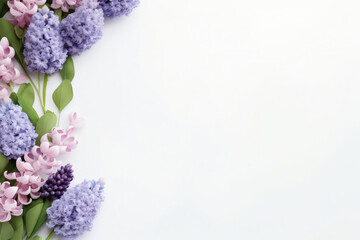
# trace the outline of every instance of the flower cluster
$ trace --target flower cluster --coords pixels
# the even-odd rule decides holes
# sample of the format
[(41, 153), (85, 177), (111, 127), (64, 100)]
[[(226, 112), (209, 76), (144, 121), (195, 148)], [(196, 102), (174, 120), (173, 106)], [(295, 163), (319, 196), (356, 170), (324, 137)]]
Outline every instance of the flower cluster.
[(101, 28), (104, 23), (103, 12), (101, 9), (97, 9), (98, 3), (92, 0), (82, 2), (82, 5), (76, 9), (74, 13), (63, 19), (60, 25), (60, 32), (63, 39), (65, 48), (67, 49), (70, 55), (78, 55), (84, 51), (90, 49), (102, 36), (102, 32)]
[(27, 152), (34, 146), (37, 135), (34, 127), (31, 123), (27, 115), (23, 113), (21, 107), (12, 103), (11, 101), (7, 102), (0, 100), (0, 152), (8, 158), (11, 159), (16, 159), (22, 156)]
[(49, 221), (48, 226), (54, 229), (55, 233), (64, 237), (67, 239), (74, 239), (80, 235), (85, 231), (91, 229), (91, 224), (96, 215), (103, 200), (104, 181), (100, 180), (98, 181), (85, 181), (82, 183), (67, 191), (59, 200), (55, 200), (52, 205), (47, 211)]
[[(70, 152), (77, 147), (78, 142), (72, 134), (74, 130), (74, 126), (70, 125), (66, 131), (54, 128), (50, 134), (46, 134), (42, 137), (40, 146), (34, 146), (30, 152), (25, 153), (24, 160), (18, 158), (16, 162), (17, 172), (9, 173), (5, 170), (4, 175), (8, 180), (16, 180), (15, 186), (17, 187), (17, 191), (14, 195), (20, 204), (27, 205), (31, 203), (32, 199), (37, 199), (41, 196), (40, 188), (44, 185), (45, 181), (39, 174), (47, 176), (52, 174), (53, 170), (61, 166), (61, 161), (57, 160), (57, 157), (66, 152)], [(76, 118), (73, 122), (78, 122)], [(49, 138), (53, 140), (49, 142)]]
[(105, 16), (111, 18), (112, 18), (124, 15), (129, 15), (132, 11), (135, 8), (139, 5), (140, 1), (141, 0), (99, 0), (99, 5), (103, 11)]
[(15, 18), (12, 21), (12, 23), (17, 26), (23, 28), (29, 25), (32, 17), (38, 10), (38, 6), (44, 5), (46, 2), (46, 0), (12, 0), (8, 1), (8, 7), (9, 5), (11, 15)]
[(64, 193), (68, 188), (70, 185), (70, 183), (73, 179), (73, 172), (72, 167), (70, 164), (66, 164), (68, 165), (62, 167), (55, 173), (51, 175), (50, 176), (45, 183), (41, 189), (41, 197), (43, 198), (55, 200), (53, 199), (59, 199)]
[(46, 8), (39, 11), (31, 18), (31, 22), (25, 36), (24, 52), (23, 52), (28, 70), (31, 72), (39, 72), (53, 74), (59, 71), (62, 67), (67, 57), (67, 53), (62, 42), (59, 30), (60, 21), (58, 16), (55, 15), (53, 11), (50, 11)]
[(11, 82), (18, 84), (20, 84), (26, 81), (26, 77), (23, 73), (22, 75), (19, 70), (14, 66), (13, 59), (15, 55), (15, 53), (14, 49), (10, 46), (7, 38), (3, 37), (0, 41), (0, 79), (2, 79), (7, 84)]

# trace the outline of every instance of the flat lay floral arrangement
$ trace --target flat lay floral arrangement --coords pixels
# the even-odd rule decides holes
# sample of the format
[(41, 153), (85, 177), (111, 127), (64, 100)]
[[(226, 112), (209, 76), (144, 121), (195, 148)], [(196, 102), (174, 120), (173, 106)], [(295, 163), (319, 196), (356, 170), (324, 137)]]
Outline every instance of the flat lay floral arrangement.
[[(92, 223), (104, 199), (104, 183), (103, 179), (86, 181), (69, 188), (74, 176), (74, 172), (70, 164), (63, 164), (59, 157), (74, 150), (78, 143), (73, 133), (83, 125), (84, 120), (75, 113), (70, 114), (68, 126), (64, 128), (58, 127), (63, 109), (71, 102), (73, 95), (72, 81), (75, 75), (74, 64), (71, 56), (78, 55), (89, 49), (101, 38), (104, 19), (128, 15), (140, 4), (138, 0), (0, 0), (0, 240), (36, 240), (43, 239), (36, 233), (45, 224), (52, 230), (46, 239), (51, 239), (54, 234), (64, 239), (75, 239), (92, 228)], [(57, 108), (55, 112), (47, 108), (47, 86), (50, 76), (59, 72), (63, 80), (52, 94), (52, 100)], [(36, 97), (38, 97), (41, 111), (37, 112), (34, 107)]]

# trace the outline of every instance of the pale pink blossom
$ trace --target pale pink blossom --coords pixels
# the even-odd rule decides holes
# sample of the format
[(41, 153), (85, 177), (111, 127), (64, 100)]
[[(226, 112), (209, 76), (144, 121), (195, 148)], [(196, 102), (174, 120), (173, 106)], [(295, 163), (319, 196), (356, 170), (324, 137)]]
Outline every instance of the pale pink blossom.
[(80, 4), (81, 0), (53, 0), (50, 8), (57, 9), (61, 8), (63, 12), (67, 12), (70, 10), (68, 9), (73, 9), (77, 8)]
[(20, 72), (17, 68), (16, 69), (12, 60), (15, 55), (15, 53), (14, 49), (10, 46), (7, 38), (3, 37), (0, 41), (0, 79), (4, 80), (3, 81), (3, 82), (8, 83), (12, 82), (16, 84), (20, 84), (24, 83), (27, 79), (25, 75), (25, 74), (20, 73)]
[(22, 208), (22, 204), (18, 201), (17, 202), (14, 198), (18, 191), (18, 187), (14, 186), (11, 186), (9, 182), (7, 181), (3, 182), (0, 186), (0, 222), (5, 222), (10, 220), (11, 219), (11, 215), (20, 216), (23, 212)]
[(9, 96), (9, 92), (7, 88), (3, 86), (0, 85), (0, 100), (2, 99), (6, 102), (10, 101), (9, 97), (7, 96)]
[(75, 129), (77, 128), (81, 128), (85, 123), (85, 119), (81, 117), (80, 118), (76, 112), (75, 112), (69, 115), (69, 125), (75, 128)]
[(31, 19), (31, 18), (38, 10), (38, 6), (46, 4), (46, 0), (11, 0), (7, 2), (10, 9), (10, 14), (15, 17), (14, 18), (14, 19), (10, 21), (16, 26), (23, 28), (26, 26), (29, 26)]

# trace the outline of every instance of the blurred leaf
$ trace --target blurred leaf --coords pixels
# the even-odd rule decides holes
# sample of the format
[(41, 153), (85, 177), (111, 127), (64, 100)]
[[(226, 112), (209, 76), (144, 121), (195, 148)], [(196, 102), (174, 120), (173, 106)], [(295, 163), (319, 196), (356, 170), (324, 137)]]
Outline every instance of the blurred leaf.
[(1, 153), (0, 154), (0, 174), (3, 175), (3, 173), (8, 165), (9, 164), (9, 160)]
[[(7, 167), (4, 169), (9, 173), (16, 172), (18, 171), (16, 166), (16, 162), (15, 160), (11, 160), (10, 162), (9, 160)], [(0, 178), (0, 182), (8, 181), (3, 174), (1, 174)], [(12, 185), (15, 181), (16, 180), (12, 180), (8, 182), (10, 182)]]
[(59, 9), (55, 11), (55, 15), (57, 15), (59, 17), (59, 21), (63, 20), (62, 19), (62, 11), (63, 10)]
[(14, 104), (19, 105), (18, 100), (17, 94), (14, 92), (12, 92), (9, 97), (10, 97), (10, 98)]
[(26, 240), (41, 240), (43, 239), (39, 236), (37, 235), (33, 237)]
[(1, 223), (0, 232), (0, 240), (10, 240), (14, 234), (14, 230), (10, 223), (8, 222), (3, 222)]
[(20, 86), (20, 87), (18, 91), (17, 96), (19, 104), (22, 108), (22, 111), (26, 113), (33, 124), (35, 127), (39, 119), (39, 117), (37, 113), (33, 107), (35, 96), (33, 88), (30, 83), (25, 83)]
[(14, 27), (11, 23), (6, 20), (2, 18), (0, 18), (0, 39), (3, 37), (7, 37), (11, 46), (14, 48), (16, 54), (15, 56), (16, 58), (23, 67), (25, 68), (24, 59), (22, 52), (23, 52), (23, 45), (16, 35)]
[(64, 80), (54, 92), (52, 96), (53, 100), (59, 111), (60, 112), (70, 103), (73, 97), (73, 91), (71, 83), (69, 80)]
[(37, 121), (36, 128), (36, 132), (38, 135), (36, 142), (37, 145), (39, 145), (41, 137), (45, 134), (51, 132), (53, 127), (55, 127), (57, 118), (55, 114), (53, 112), (49, 111), (48, 111)]
[(25, 29), (18, 27), (16, 27), (15, 30), (16, 36), (20, 39), (24, 38), (26, 31)]
[[(46, 210), (51, 206), (52, 202), (52, 201), (47, 199), (43, 201), (45, 202), (44, 203), (41, 212), (32, 233), (30, 235), (31, 238), (41, 227), (45, 222), (47, 219), (47, 214)], [(28, 235), (29, 237), (29, 234)]]
[(0, 17), (3, 17), (9, 10), (9, 8), (7, 4), (8, 0), (0, 0)]
[(68, 56), (68, 57), (61, 70), (60, 71), (61, 76), (63, 80), (69, 80), (71, 82), (73, 79), (75, 75), (75, 72), (73, 60), (71, 56)]
[(21, 240), (23, 239), (24, 229), (23, 220), (22, 216), (12, 216), (12, 220), (11, 218), (10, 223), (11, 224), (14, 230), (14, 234), (11, 240)]
[(40, 198), (38, 199), (33, 201), (31, 204), (24, 207), (24, 214), (25, 226), (28, 238), (33, 231), (41, 213), (44, 203), (42, 198)]

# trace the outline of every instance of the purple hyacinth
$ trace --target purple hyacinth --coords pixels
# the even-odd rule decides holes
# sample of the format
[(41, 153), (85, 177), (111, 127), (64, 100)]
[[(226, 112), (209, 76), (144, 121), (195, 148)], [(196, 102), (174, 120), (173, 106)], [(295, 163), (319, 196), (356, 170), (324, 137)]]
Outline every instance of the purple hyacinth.
[(27, 152), (29, 152), (34, 145), (37, 135), (34, 127), (26, 114), (22, 112), (22, 108), (10, 101), (6, 103), (4, 100), (0, 100), (0, 152), (4, 155), (9, 159), (16, 159), (23, 156)]
[(71, 165), (67, 164), (66, 166), (62, 166), (58, 171), (50, 176), (45, 183), (41, 189), (41, 197), (53, 200), (58, 199), (64, 194), (70, 185), (70, 184), (73, 179), (73, 170)]
[(31, 22), (27, 30), (25, 35), (24, 52), (25, 62), (29, 71), (34, 72), (41, 72), (51, 74), (58, 72), (62, 67), (67, 57), (67, 52), (64, 48), (64, 44), (62, 41), (59, 30), (60, 23), (59, 18), (53, 11), (50, 11), (45, 7), (40, 10), (32, 17)]
[(64, 19), (62, 21), (60, 25), (60, 32), (63, 39), (65, 48), (67, 49), (70, 55), (78, 55), (84, 51), (90, 49), (102, 36), (102, 31), (101, 29), (104, 23), (103, 11), (101, 9), (97, 9), (98, 5), (98, 2), (94, 0), (83, 0), (80, 7), (78, 7), (74, 13), (70, 14)]
[(140, 0), (99, 0), (99, 4), (103, 11), (105, 16), (111, 18), (112, 18), (124, 15), (129, 15), (132, 11), (135, 8), (140, 4)]
[(47, 209), (48, 221), (47, 225), (51, 228), (54, 228), (55, 233), (69, 240), (75, 239), (85, 231), (89, 231), (92, 227), (92, 223), (97, 213), (104, 198), (103, 195), (104, 183), (100, 179), (99, 181), (86, 181), (65, 192), (63, 196), (59, 199), (54, 201), (51, 206)]

